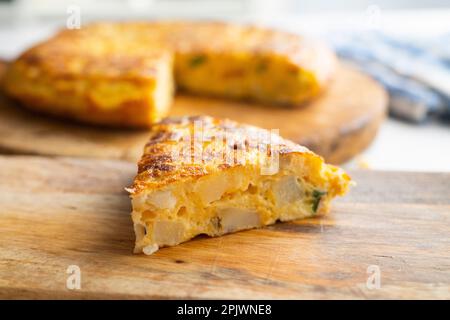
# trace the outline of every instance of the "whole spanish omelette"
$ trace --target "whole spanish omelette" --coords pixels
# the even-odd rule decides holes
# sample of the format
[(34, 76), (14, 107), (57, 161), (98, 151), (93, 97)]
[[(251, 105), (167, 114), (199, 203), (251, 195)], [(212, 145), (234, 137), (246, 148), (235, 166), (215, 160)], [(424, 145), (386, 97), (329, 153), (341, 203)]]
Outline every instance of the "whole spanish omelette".
[(27, 50), (8, 67), (3, 83), (5, 92), (22, 103), (27, 108), (88, 123), (129, 127), (147, 127), (167, 114), (173, 98), (175, 87), (194, 94), (249, 100), (278, 105), (297, 106), (318, 95), (332, 75), (335, 64), (335, 55), (323, 45), (295, 34), (252, 26), (213, 22), (161, 22), (103, 23), (90, 24), (77, 30), (63, 30), (50, 39)]

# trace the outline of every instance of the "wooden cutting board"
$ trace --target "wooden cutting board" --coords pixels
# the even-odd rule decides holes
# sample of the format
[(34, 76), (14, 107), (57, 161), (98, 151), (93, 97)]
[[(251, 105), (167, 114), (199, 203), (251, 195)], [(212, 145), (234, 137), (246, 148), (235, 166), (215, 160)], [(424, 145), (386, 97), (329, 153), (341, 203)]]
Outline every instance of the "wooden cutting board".
[[(351, 158), (368, 146), (373, 139), (386, 112), (387, 96), (383, 89), (371, 79), (347, 66), (342, 65), (329, 89), (319, 98), (303, 108), (289, 109), (226, 100), (177, 95), (169, 115), (198, 115), (202, 114), (231, 119), (269, 129), (279, 129), (281, 135), (308, 147), (325, 158), (330, 163), (341, 163)], [(137, 160), (148, 137), (148, 132), (144, 130), (136, 131), (127, 130), (101, 129), (90, 126), (85, 126), (58, 120), (28, 112), (0, 94), (0, 151), (11, 153), (72, 156), (118, 159)], [(0, 74), (5, 65), (0, 62)]]
[[(0, 298), (241, 298), (254, 299), (277, 298), (450, 298), (450, 173), (407, 173), (362, 171), (352, 173), (358, 184), (349, 195), (335, 202), (332, 211), (328, 216), (289, 223), (281, 223), (264, 229), (245, 231), (217, 238), (202, 237), (175, 247), (162, 249), (151, 256), (132, 254), (134, 237), (130, 215), (130, 201), (123, 188), (129, 185), (135, 173), (135, 165), (123, 161), (15, 156), (1, 156), (0, 164)], [(71, 265), (79, 266), (81, 273), (81, 290), (66, 289), (67, 268)], [(380, 287), (367, 279), (378, 271), (380, 276)]]

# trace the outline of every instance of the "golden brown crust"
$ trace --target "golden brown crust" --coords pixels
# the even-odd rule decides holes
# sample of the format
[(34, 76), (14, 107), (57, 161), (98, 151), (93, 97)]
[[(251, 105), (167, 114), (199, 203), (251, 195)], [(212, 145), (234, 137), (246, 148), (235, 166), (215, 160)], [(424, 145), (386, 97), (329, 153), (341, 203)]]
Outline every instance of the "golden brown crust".
[[(133, 78), (144, 77), (152, 74), (145, 67), (142, 60), (158, 57), (162, 52), (192, 52), (203, 53), (212, 52), (216, 53), (233, 51), (250, 52), (256, 54), (275, 54), (282, 55), (291, 61), (293, 68), (299, 66), (305, 69), (316, 67), (313, 63), (319, 51), (325, 49), (316, 42), (291, 33), (253, 26), (237, 25), (218, 22), (154, 22), (152, 23), (99, 23), (86, 26), (78, 30), (64, 30), (49, 40), (33, 47), (22, 54), (17, 61), (36, 68), (53, 75), (78, 77), (108, 75), (112, 76), (123, 75), (128, 75)], [(326, 61), (319, 61), (322, 65)]]
[[(283, 68), (277, 67), (282, 74), (303, 72), (302, 80), (294, 79), (297, 83), (285, 94), (281, 94), (278, 88), (256, 99), (296, 105), (317, 95), (333, 73), (334, 55), (320, 45), (293, 34), (256, 27), (214, 22), (137, 22), (132, 23), (99, 23), (86, 26), (79, 30), (64, 30), (49, 40), (26, 51), (7, 69), (5, 80), (5, 91), (30, 108), (93, 123), (116, 125), (147, 126), (167, 113), (170, 98), (157, 108), (158, 97), (150, 97), (149, 94), (172, 67), (172, 61), (175, 57), (176, 74), (184, 67), (181, 62), (196, 55), (204, 55), (210, 57), (225, 55), (236, 57), (244, 55), (253, 61), (264, 64), (264, 60), (283, 61)], [(220, 77), (228, 78), (232, 84), (243, 70), (229, 69)], [(255, 98), (255, 93), (248, 93), (249, 88), (231, 94), (236, 98)], [(196, 92), (195, 85), (190, 86), (190, 73), (187, 81), (179, 76), (180, 86)], [(226, 95), (227, 89), (209, 89), (211, 94)], [(306, 89), (303, 94), (295, 94), (302, 82)], [(129, 108), (136, 108), (140, 114), (130, 115)], [(118, 121), (122, 115), (128, 116), (125, 120)], [(268, 89), (262, 85), (258, 92)], [(109, 100), (108, 95), (117, 96)], [(235, 86), (230, 85), (235, 92)]]

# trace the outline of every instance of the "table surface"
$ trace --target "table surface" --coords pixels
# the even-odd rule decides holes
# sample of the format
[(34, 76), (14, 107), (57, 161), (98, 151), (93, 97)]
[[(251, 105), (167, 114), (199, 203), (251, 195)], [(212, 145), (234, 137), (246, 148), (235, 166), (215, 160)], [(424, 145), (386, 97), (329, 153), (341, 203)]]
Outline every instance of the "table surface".
[[(132, 254), (134, 235), (130, 214), (130, 200), (123, 187), (130, 185), (136, 170), (135, 164), (121, 161), (54, 157), (0, 156), (0, 210), (2, 230), (0, 234), (0, 298), (145, 298), (225, 298), (266, 299), (273, 298), (302, 299), (427, 298), (450, 299), (450, 258), (448, 253), (450, 226), (450, 173), (418, 173), (370, 171), (350, 172), (357, 184), (348, 195), (334, 202), (330, 214), (320, 217), (273, 225), (265, 228), (240, 232), (216, 238), (200, 237), (177, 246), (162, 249), (150, 256)], [(79, 267), (81, 285), (79, 290), (68, 290), (67, 281), (75, 268)]]

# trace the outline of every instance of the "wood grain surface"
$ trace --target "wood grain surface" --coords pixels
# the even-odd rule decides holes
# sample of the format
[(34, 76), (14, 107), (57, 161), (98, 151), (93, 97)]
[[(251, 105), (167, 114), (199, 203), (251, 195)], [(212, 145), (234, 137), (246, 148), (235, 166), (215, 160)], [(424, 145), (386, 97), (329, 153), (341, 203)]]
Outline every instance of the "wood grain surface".
[[(201, 237), (175, 247), (162, 249), (151, 256), (132, 254), (134, 237), (130, 215), (130, 201), (123, 188), (133, 180), (135, 165), (122, 161), (54, 157), (0, 156), (0, 298), (55, 298), (60, 299), (83, 298), (243, 298), (253, 299), (274, 298), (429, 298), (450, 299), (450, 173), (406, 173), (359, 171), (352, 174), (358, 184), (349, 195), (335, 202), (332, 211), (328, 216), (289, 223), (282, 223), (262, 229), (241, 232), (217, 238)], [(81, 270), (81, 290), (66, 289), (68, 265), (78, 265)], [(381, 277), (380, 289), (366, 287), (369, 266), (378, 266)]]
[[(365, 149), (373, 139), (386, 112), (387, 96), (383, 89), (371, 79), (347, 66), (340, 66), (335, 78), (328, 90), (316, 100), (302, 108), (292, 109), (225, 100), (182, 95), (176, 96), (170, 115), (208, 115), (236, 120), (269, 129), (279, 129), (282, 136), (306, 146), (324, 157), (330, 163), (342, 163)], [(148, 137), (147, 131), (119, 130), (80, 125), (36, 114), (25, 110), (0, 94), (0, 150), (9, 153), (47, 155), (77, 156), (114, 159), (137, 160)], [(0, 64), (0, 73), (5, 64)]]

